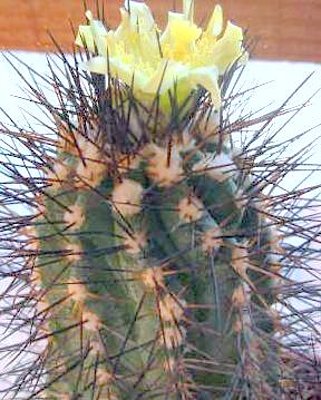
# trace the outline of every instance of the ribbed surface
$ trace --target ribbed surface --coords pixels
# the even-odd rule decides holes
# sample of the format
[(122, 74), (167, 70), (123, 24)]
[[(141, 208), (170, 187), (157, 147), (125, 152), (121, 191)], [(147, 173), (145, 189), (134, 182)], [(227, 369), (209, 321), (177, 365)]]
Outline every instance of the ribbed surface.
[[(258, 41), (254, 54), (257, 58), (321, 61), (321, 31), (320, 27), (321, 9), (321, 0), (262, 0), (258, 1), (248, 0), (221, 0), (220, 3), (224, 8), (226, 16), (236, 21), (238, 25), (249, 29), (250, 37)], [(82, 0), (21, 0), (0, 0), (0, 49), (21, 49), (43, 51), (47, 51), (54, 48), (51, 40), (48, 35), (48, 30), (52, 33), (59, 44), (66, 50), (70, 50), (73, 38), (69, 20), (76, 26), (84, 19), (83, 13), (84, 9)], [(175, 3), (180, 7), (180, 0), (150, 0), (146, 3), (151, 6), (160, 24), (164, 24), (167, 10)], [(123, 0), (105, 0), (106, 15), (111, 26), (115, 26), (119, 18), (118, 8), (123, 4)], [(207, 0), (196, 0), (197, 18), (201, 20), (208, 18), (215, 2)], [(87, 0), (88, 8), (95, 9), (96, 0)]]

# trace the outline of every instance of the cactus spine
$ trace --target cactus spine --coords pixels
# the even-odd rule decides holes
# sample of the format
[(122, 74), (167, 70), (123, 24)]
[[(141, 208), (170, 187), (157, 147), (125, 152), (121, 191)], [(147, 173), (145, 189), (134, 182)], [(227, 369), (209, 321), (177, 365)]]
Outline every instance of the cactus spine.
[[(153, 399), (280, 399), (282, 395), (282, 337), (285, 333), (275, 306), (287, 285), (281, 275), (281, 257), (287, 257), (282, 246), (279, 215), (273, 213), (273, 198), (265, 195), (265, 188), (280, 181), (274, 170), (257, 178), (255, 160), (261, 149), (250, 159), (246, 147), (237, 152), (233, 141), (234, 133), (256, 124), (257, 120), (229, 122), (227, 110), (233, 98), (228, 89), (228, 84), (245, 58), (239, 29), (229, 22), (224, 32), (220, 7), (216, 8), (204, 34), (204, 44), (218, 52), (212, 61), (216, 69), (200, 64), (181, 73), (172, 59), (147, 82), (139, 74), (145, 71), (144, 54), (140, 59), (143, 66), (132, 74), (125, 55), (120, 56), (122, 43), (138, 46), (139, 34), (144, 41), (154, 24), (145, 4), (130, 1), (122, 11), (122, 23), (118, 30), (109, 32), (87, 12), (89, 24), (80, 28), (77, 43), (87, 50), (85, 65), (73, 65), (61, 54), (66, 70), (67, 86), (54, 74), (50, 82), (55, 87), (60, 105), (56, 107), (41, 98), (41, 92), (34, 91), (55, 122), (57, 138), (53, 142), (37, 136), (33, 144), (25, 140), (44, 172), (44, 177), (23, 182), (35, 195), (30, 201), (37, 210), (29, 218), (23, 217), (17, 225), (24, 226), (25, 248), (22, 253), (27, 262), (32, 301), (37, 305), (32, 320), (37, 329), (33, 340), (47, 343), (39, 358), (44, 376), (34, 385), (33, 395), (45, 399), (100, 399), (104, 400)], [(204, 58), (199, 29), (192, 21), (194, 1), (184, 1), (184, 13), (171, 15), (169, 27), (158, 43), (157, 51), (183, 63), (182, 51), (192, 43)], [(154, 49), (146, 41), (152, 64)], [(271, 116), (267, 115), (261, 119), (268, 122)], [(115, 37), (119, 46), (115, 51)]]

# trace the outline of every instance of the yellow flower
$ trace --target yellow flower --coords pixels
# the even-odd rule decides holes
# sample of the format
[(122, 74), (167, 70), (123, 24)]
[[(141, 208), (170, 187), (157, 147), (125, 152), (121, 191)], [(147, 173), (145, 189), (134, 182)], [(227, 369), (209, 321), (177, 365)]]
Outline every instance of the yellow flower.
[(126, 0), (125, 5), (121, 10), (121, 22), (116, 30), (107, 30), (101, 22), (94, 19), (90, 10), (86, 14), (89, 25), (79, 27), (76, 44), (83, 47), (96, 54), (87, 62), (86, 66), (92, 73), (105, 74), (109, 73), (129, 86), (133, 85), (133, 90), (136, 97), (144, 99), (149, 98), (153, 100), (156, 94), (159, 94), (164, 103), (168, 102), (168, 91), (176, 89), (176, 96), (179, 102), (183, 102), (198, 85), (204, 88), (210, 93), (214, 107), (219, 108), (221, 104), (221, 98), (218, 79), (234, 62), (243, 58), (245, 53), (242, 47), (243, 35), (242, 29), (228, 21), (224, 30), (222, 10), (220, 6), (216, 6), (205, 30), (195, 24), (193, 19), (194, 13), (194, 0), (183, 0), (183, 13), (169, 12), (167, 25), (163, 33), (158, 29), (150, 9), (146, 4), (130, 0)]

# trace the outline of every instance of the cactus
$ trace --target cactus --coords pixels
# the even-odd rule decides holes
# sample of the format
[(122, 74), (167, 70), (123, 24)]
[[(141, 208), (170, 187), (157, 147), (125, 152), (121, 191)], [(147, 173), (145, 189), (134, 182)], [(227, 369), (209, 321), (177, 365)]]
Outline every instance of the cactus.
[[(91, 12), (86, 13), (88, 24), (80, 26), (75, 43), (82, 49), (71, 62), (61, 51), (57, 56), (64, 67), (58, 72), (54, 62), (49, 63), (53, 75), (42, 79), (55, 90), (57, 103), (49, 101), (38, 86), (31, 86), (34, 99), (49, 113), (51, 134), (41, 135), (18, 129), (16, 133), (5, 131), (25, 148), (19, 155), (11, 149), (3, 168), (20, 190), (5, 187), (4, 220), (12, 222), (3, 239), (9, 243), (8, 266), (2, 274), (15, 277), (23, 290), (20, 301), (13, 302), (10, 309), (18, 326), (31, 326), (28, 339), (21, 350), (38, 355), (10, 372), (17, 378), (11, 389), (30, 391), (29, 399), (80, 399), (124, 400), (131, 399), (280, 399), (285, 393), (281, 377), (291, 372), (283, 358), (284, 350), (291, 351), (287, 338), (296, 336), (296, 346), (306, 346), (304, 330), (310, 332), (313, 320), (307, 312), (298, 313), (289, 300), (301, 292), (314, 299), (319, 295), (308, 283), (299, 287), (288, 274), (304, 265), (308, 256), (308, 243), (301, 248), (300, 258), (285, 238), (301, 235), (309, 244), (313, 239), (312, 229), (299, 229), (296, 203), (303, 192), (298, 189), (290, 193), (274, 194), (285, 175), (300, 163), (300, 153), (287, 161), (276, 159), (274, 165), (265, 161), (274, 152), (273, 134), (257, 144), (274, 118), (287, 113), (286, 105), (261, 117), (232, 118), (231, 109), (244, 97), (244, 93), (231, 90), (247, 58), (242, 30), (230, 22), (224, 25), (221, 7), (216, 6), (206, 28), (202, 29), (193, 21), (194, 1), (184, 0), (182, 13), (170, 13), (167, 28), (162, 33), (156, 25), (150, 10), (144, 3), (128, 1), (121, 10), (122, 22), (116, 30), (107, 30), (102, 21), (94, 19)], [(16, 217), (10, 206), (17, 203), (31, 206), (30, 214)], [(250, 129), (256, 129), (255, 135), (245, 143), (237, 139), (238, 133), (245, 133)], [(18, 158), (22, 164), (17, 167), (12, 157)]]
[(313, 358), (311, 355), (307, 356), (303, 354), (288, 354), (284, 361), (289, 364), (291, 375), (283, 377), (282, 384), (284, 388), (284, 399), (289, 400), (303, 399), (308, 400), (320, 400), (321, 396), (321, 377), (320, 362), (315, 353)]

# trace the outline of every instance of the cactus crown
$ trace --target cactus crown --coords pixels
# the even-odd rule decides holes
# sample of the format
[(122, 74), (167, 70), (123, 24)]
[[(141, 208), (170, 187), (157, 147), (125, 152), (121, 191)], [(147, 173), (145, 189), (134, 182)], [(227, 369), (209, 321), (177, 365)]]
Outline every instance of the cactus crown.
[[(29, 326), (29, 336), (21, 348), (37, 356), (25, 357), (23, 367), (13, 367), (9, 375), (16, 378), (10, 389), (28, 391), (29, 399), (136, 399), (280, 399), (291, 394), (286, 386), (297, 378), (288, 362), (307, 345), (305, 332), (311, 332), (310, 310), (298, 312), (291, 300), (298, 295), (312, 302), (318, 300), (318, 291), (308, 282), (299, 286), (288, 273), (304, 268), (313, 253), (308, 244), (313, 242), (315, 227), (303, 227), (298, 216), (298, 200), (308, 208), (311, 200), (301, 199), (302, 190), (280, 191), (282, 178), (300, 165), (301, 154), (294, 155), (292, 160), (267, 161), (275, 151), (274, 135), (264, 136), (273, 119), (289, 112), (285, 104), (274, 112), (258, 117), (233, 117), (231, 110), (245, 95), (232, 89), (246, 57), (241, 29), (229, 22), (224, 26), (221, 8), (217, 5), (204, 31), (193, 21), (194, 1), (184, 0), (182, 13), (169, 13), (168, 25), (162, 34), (158, 28), (149, 9), (143, 2), (127, 1), (121, 11), (121, 22), (117, 30), (108, 30), (87, 11), (88, 24), (79, 28), (76, 44), (84, 49), (72, 62), (62, 53), (57, 54), (63, 66), (62, 77), (50, 61), (52, 75), (42, 79), (56, 91), (56, 105), (47, 99), (38, 85), (32, 87), (33, 98), (49, 113), (53, 135), (40, 135), (34, 132), (3, 130), (23, 148), (18, 154), (13, 146), (2, 150), (9, 160), (2, 163), (3, 169), (18, 189), (6, 186), (3, 192), (3, 239), (9, 249), (2, 274), (13, 277), (19, 301), (10, 301), (9, 310), (14, 316), (14, 329)], [(32, 208), (22, 216), (17, 216), (12, 207), (18, 204)], [(299, 249), (290, 244), (288, 238), (301, 236), (305, 241)], [(244, 143), (236, 138), (254, 129), (256, 133)], [(19, 167), (11, 159), (21, 160)]]

